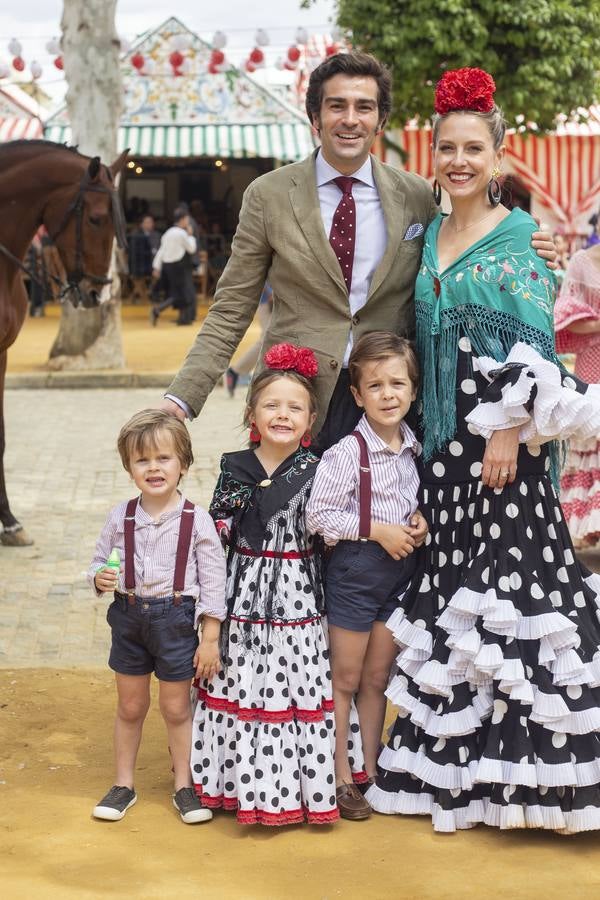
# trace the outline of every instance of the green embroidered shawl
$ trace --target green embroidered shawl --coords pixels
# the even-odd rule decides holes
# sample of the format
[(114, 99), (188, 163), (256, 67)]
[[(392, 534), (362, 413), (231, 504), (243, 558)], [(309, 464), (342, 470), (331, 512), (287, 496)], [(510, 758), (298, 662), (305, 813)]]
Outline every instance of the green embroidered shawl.
[(418, 351), (422, 370), (421, 398), (424, 433), (423, 455), (425, 460), (443, 449), (456, 432), (456, 381), (459, 338), (469, 337), (475, 356), (489, 356), (503, 363), (513, 344), (522, 341), (532, 346), (545, 358), (559, 364), (555, 352), (553, 314), (556, 283), (553, 275), (531, 246), (531, 235), (538, 228), (533, 219), (520, 209), (514, 209), (499, 225), (461, 255), (444, 271), (440, 273), (437, 256), (437, 239), (443, 216), (438, 214), (426, 231), (421, 267), (416, 282), (415, 295)]

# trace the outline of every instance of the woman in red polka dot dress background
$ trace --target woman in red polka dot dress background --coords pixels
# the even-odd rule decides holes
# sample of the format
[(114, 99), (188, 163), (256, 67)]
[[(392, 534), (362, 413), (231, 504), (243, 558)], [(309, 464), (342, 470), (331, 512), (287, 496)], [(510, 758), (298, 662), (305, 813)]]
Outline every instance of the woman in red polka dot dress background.
[[(555, 309), (556, 340), (559, 353), (576, 353), (575, 374), (587, 383), (600, 383), (600, 243), (588, 249), (577, 251), (570, 261)], [(561, 504), (572, 537), (576, 546), (593, 546), (600, 538), (600, 439), (594, 437), (584, 442), (571, 441), (567, 463), (561, 478)]]

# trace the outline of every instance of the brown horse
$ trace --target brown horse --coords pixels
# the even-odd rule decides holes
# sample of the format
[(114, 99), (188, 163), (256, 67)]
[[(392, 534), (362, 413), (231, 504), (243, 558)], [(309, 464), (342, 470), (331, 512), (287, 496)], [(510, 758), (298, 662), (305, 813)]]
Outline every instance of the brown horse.
[(127, 150), (110, 166), (103, 165), (98, 157), (85, 157), (72, 148), (45, 141), (14, 141), (0, 146), (0, 522), (3, 527), (0, 537), (1, 542), (8, 545), (23, 545), (31, 542), (10, 510), (6, 489), (3, 462), (5, 443), (3, 400), (8, 348), (13, 344), (23, 323), (27, 309), (27, 297), (22, 278), (23, 259), (39, 226), (44, 225), (57, 248), (67, 278), (60, 293), (76, 306), (92, 307), (98, 303), (101, 288), (106, 284), (114, 234), (121, 245), (125, 245), (124, 221), (120, 202), (114, 181), (126, 162)]

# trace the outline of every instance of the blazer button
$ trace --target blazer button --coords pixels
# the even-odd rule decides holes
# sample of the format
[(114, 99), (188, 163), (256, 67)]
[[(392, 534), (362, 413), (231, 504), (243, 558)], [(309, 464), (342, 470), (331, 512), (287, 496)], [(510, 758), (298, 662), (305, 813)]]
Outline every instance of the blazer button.
[(358, 325), (360, 322), (360, 316), (357, 314), (355, 314), (352, 318), (352, 324), (354, 325)]
[(336, 369), (338, 368), (338, 364), (337, 360), (333, 359), (332, 358), (329, 362), (330, 368), (335, 370)]

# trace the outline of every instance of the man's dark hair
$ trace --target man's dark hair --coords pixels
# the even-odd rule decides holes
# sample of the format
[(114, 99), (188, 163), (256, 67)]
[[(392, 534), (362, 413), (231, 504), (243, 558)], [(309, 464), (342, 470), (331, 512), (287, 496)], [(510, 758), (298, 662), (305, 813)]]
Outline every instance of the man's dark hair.
[(312, 125), (320, 114), (323, 98), (323, 87), (325, 82), (338, 74), (361, 77), (373, 77), (377, 83), (378, 89), (378, 106), (380, 123), (386, 122), (390, 115), (392, 104), (392, 81), (390, 71), (372, 55), (356, 51), (345, 53), (339, 53), (327, 59), (314, 69), (310, 75), (306, 98), (306, 112)]
[(189, 210), (187, 204), (181, 203), (174, 210), (173, 215), (173, 219), (174, 223), (179, 221), (186, 216), (189, 215)]

